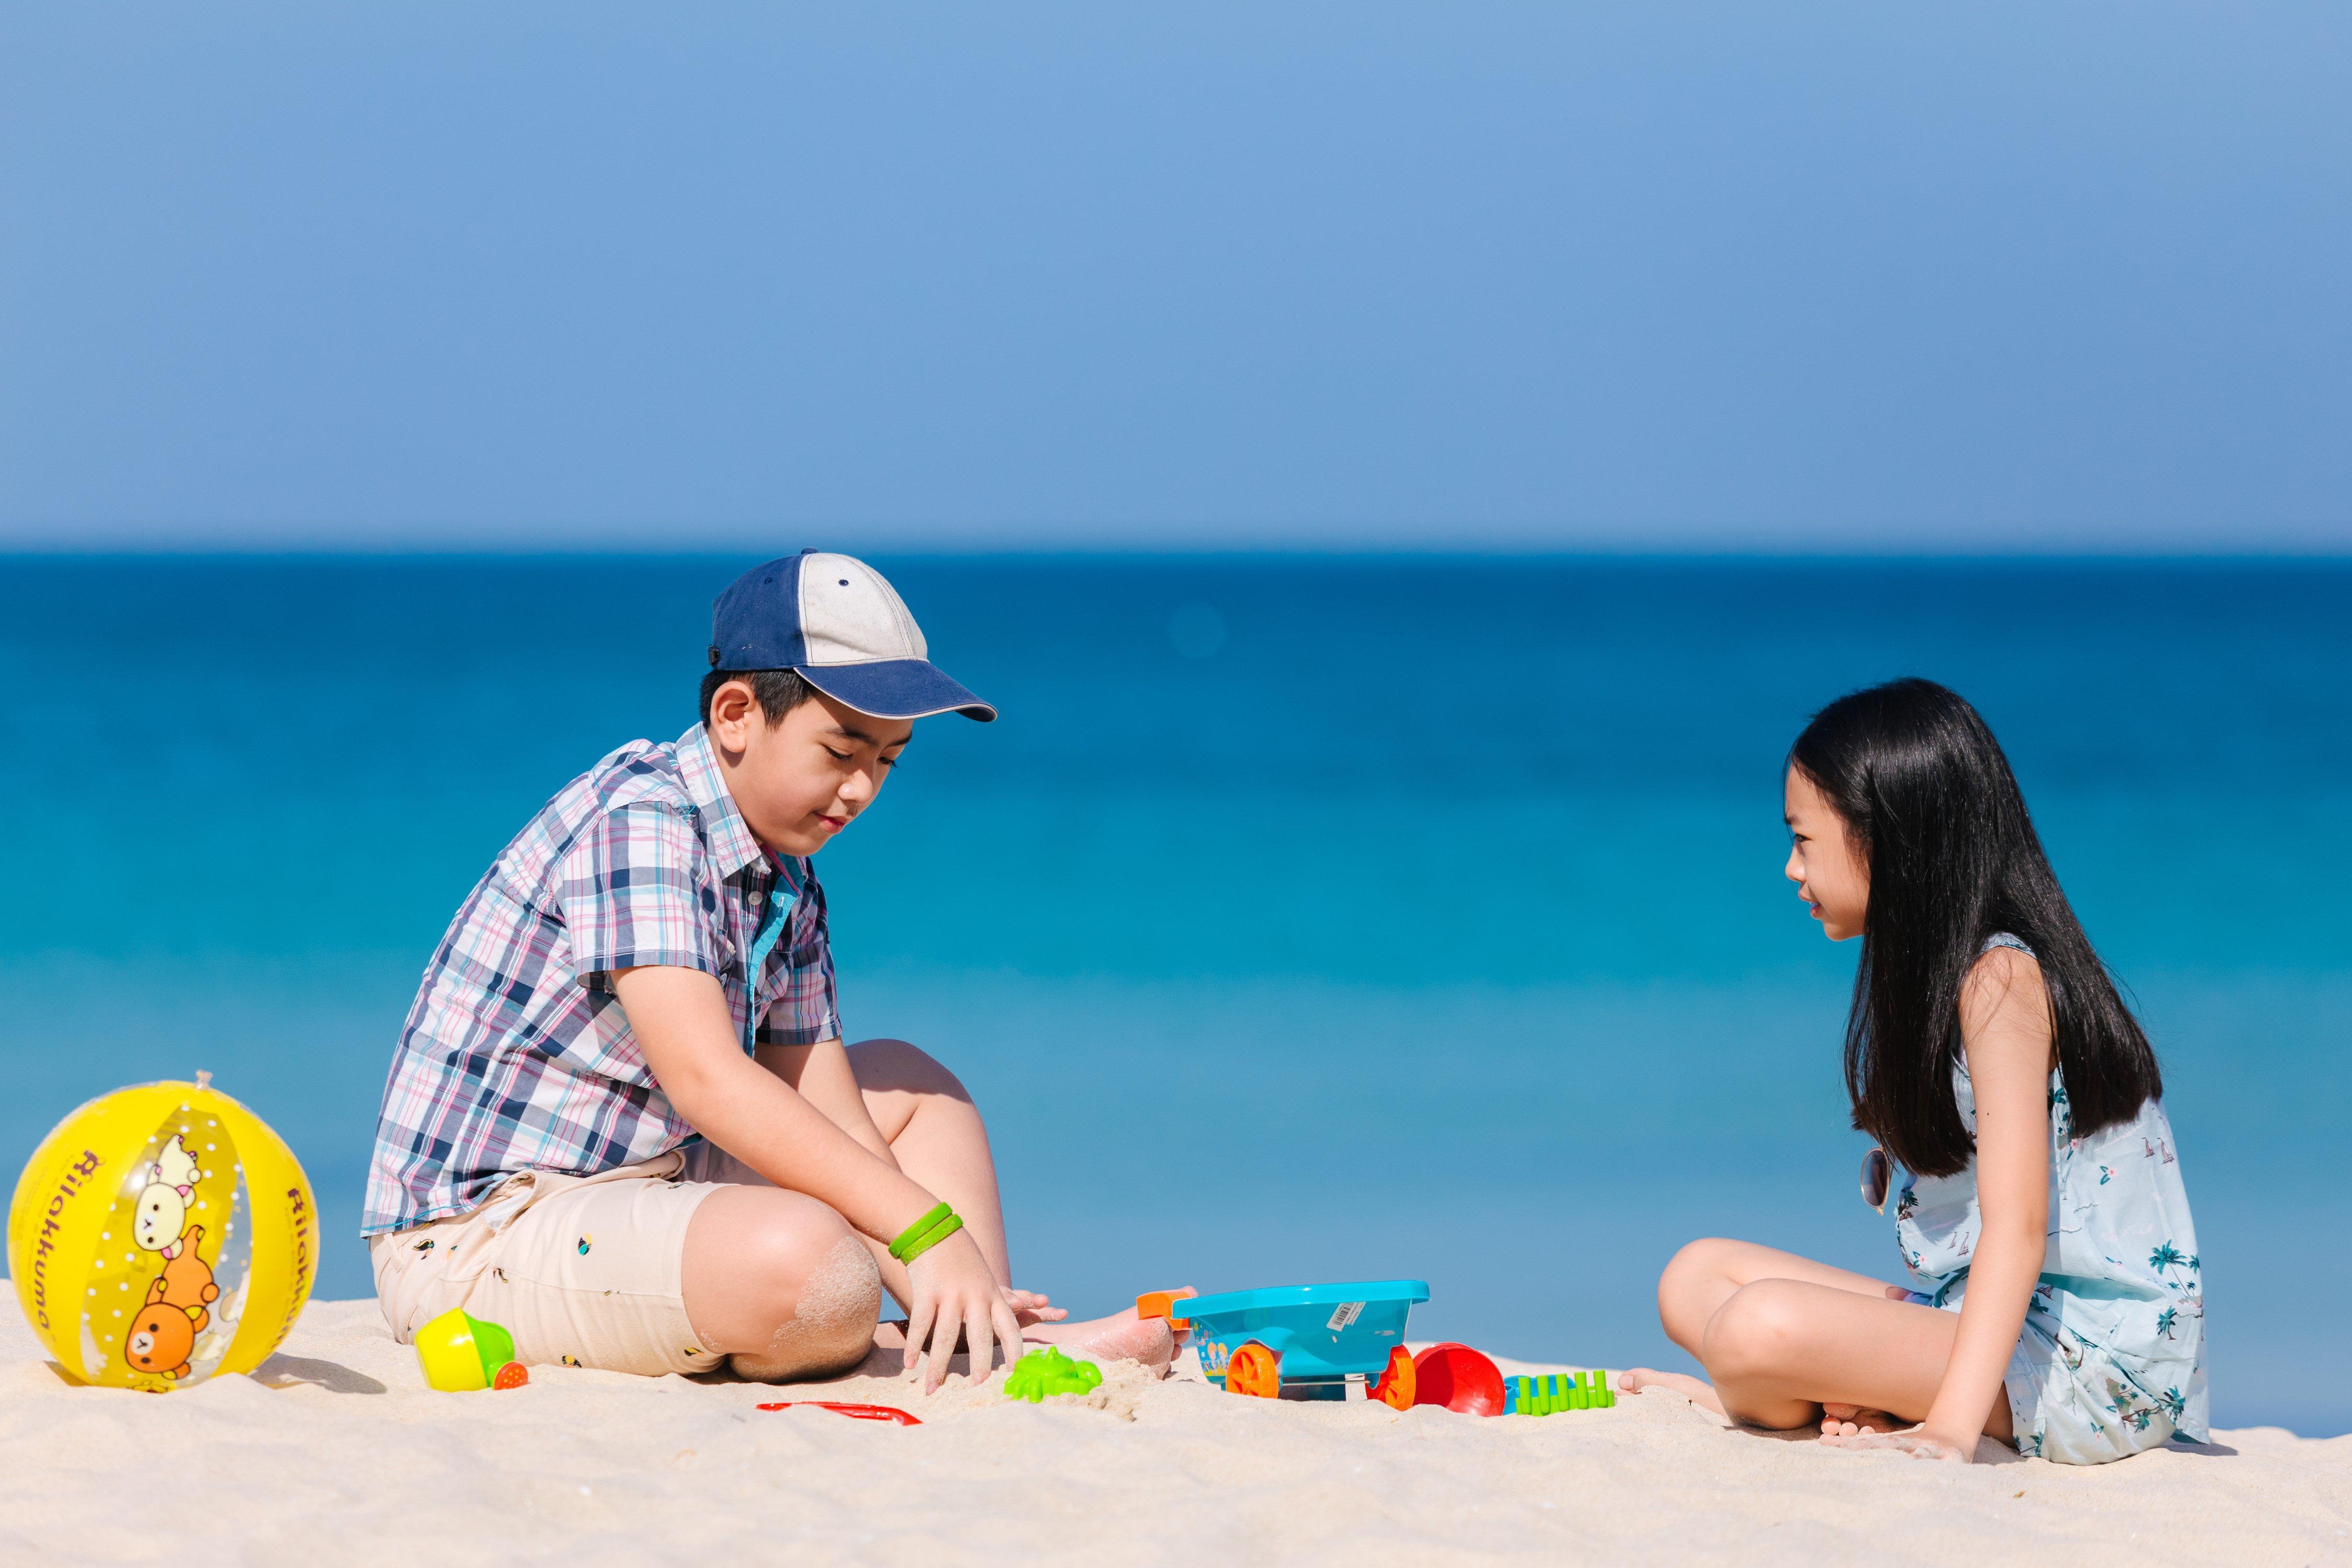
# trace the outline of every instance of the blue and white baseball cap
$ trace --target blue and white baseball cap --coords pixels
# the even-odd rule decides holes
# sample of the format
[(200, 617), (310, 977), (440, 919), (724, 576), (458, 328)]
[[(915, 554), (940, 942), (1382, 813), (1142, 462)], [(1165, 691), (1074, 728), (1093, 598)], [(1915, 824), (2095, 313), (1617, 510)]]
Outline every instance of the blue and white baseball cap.
[(792, 668), (818, 691), (860, 712), (881, 718), (915, 719), (955, 710), (982, 722), (997, 718), (997, 710), (929, 662), (926, 640), (900, 597), (882, 575), (855, 557), (810, 550), (768, 563), (742, 575), (714, 601), (710, 668), (727, 672)]

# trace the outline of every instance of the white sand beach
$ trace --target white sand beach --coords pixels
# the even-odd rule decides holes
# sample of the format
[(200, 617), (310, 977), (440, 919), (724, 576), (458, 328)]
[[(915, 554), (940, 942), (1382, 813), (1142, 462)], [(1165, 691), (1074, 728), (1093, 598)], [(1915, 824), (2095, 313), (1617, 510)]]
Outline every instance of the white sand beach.
[[(907, 1380), (874, 1377), (789, 1389), (542, 1367), (517, 1392), (442, 1394), (425, 1389), (412, 1352), (391, 1342), (372, 1301), (313, 1302), (281, 1352), (258, 1370), (163, 1396), (68, 1385), (12, 1311), (0, 1328), (0, 1563), (384, 1565), (710, 1563), (1444, 1563), (1496, 1561), (1805, 1563), (1876, 1560), (2068, 1563), (2138, 1559), (2256, 1566), (2352, 1561), (2352, 1436), (2318, 1442), (2271, 1428), (2219, 1433), (2211, 1448), (2157, 1453), (2095, 1469), (2025, 1461), (1989, 1443), (1990, 1463), (1961, 1468), (1733, 1431), (1672, 1394), (1628, 1397), (1612, 1410), (1496, 1420), (1366, 1404), (1313, 1405), (1228, 1397), (1183, 1368), (1165, 1383), (1116, 1365), (1093, 1394), (1032, 1406), (955, 1381), (929, 1399)], [(911, 1429), (807, 1410), (760, 1412), (761, 1401), (818, 1397), (898, 1404), (923, 1419)]]

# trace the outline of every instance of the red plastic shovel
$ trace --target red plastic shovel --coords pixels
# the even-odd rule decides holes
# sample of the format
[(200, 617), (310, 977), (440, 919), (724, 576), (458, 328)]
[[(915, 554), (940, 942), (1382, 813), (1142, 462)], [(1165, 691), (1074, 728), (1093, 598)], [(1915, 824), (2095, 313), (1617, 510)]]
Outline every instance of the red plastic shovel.
[(764, 1411), (781, 1410), (804, 1405), (826, 1410), (856, 1419), (889, 1422), (908, 1426), (922, 1424), (918, 1417), (904, 1410), (878, 1405), (829, 1402), (796, 1402), (761, 1403), (755, 1408)]

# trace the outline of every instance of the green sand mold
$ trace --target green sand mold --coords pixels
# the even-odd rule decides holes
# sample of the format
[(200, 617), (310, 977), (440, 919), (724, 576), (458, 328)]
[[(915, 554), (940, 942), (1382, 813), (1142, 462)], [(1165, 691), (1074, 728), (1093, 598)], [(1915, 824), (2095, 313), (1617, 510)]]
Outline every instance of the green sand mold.
[(1051, 1395), (1088, 1394), (1102, 1383), (1102, 1371), (1091, 1362), (1072, 1360), (1055, 1346), (1024, 1353), (1007, 1372), (1003, 1391), (1008, 1397), (1037, 1403)]
[(1506, 1414), (1544, 1416), (1573, 1410), (1611, 1408), (1616, 1404), (1616, 1394), (1609, 1386), (1607, 1371), (1596, 1370), (1588, 1373), (1512, 1377), (1506, 1381)]

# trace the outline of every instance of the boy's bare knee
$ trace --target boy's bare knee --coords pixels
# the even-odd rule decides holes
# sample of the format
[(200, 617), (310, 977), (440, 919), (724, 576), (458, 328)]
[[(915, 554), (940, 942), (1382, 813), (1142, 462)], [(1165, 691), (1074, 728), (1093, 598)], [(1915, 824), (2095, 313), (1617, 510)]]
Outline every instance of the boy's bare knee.
[(839, 1216), (825, 1209), (832, 1225), (803, 1224), (764, 1248), (761, 1265), (769, 1277), (762, 1282), (775, 1305), (772, 1329), (764, 1346), (737, 1352), (731, 1362), (740, 1374), (763, 1382), (835, 1376), (856, 1366), (870, 1350), (881, 1303), (882, 1281), (871, 1252)]
[(754, 1289), (764, 1298), (783, 1303), (794, 1299), (801, 1282), (829, 1256), (842, 1238), (855, 1236), (847, 1222), (828, 1205), (806, 1198), (782, 1210), (742, 1237), (737, 1254), (738, 1264), (751, 1278)]
[(904, 1039), (880, 1038), (860, 1042), (847, 1048), (860, 1089), (871, 1092), (895, 1091), (906, 1093), (937, 1095), (970, 1102), (971, 1096), (955, 1074), (928, 1053)]
[(856, 1363), (866, 1354), (880, 1310), (881, 1285), (876, 1263), (862, 1239), (836, 1211), (813, 1198), (767, 1188), (721, 1187), (705, 1200), (688, 1234), (683, 1282), (694, 1331), (707, 1343), (744, 1360), (738, 1370), (762, 1378), (820, 1375)]

